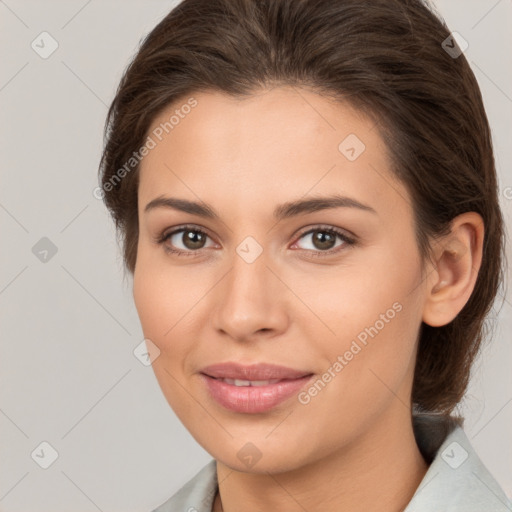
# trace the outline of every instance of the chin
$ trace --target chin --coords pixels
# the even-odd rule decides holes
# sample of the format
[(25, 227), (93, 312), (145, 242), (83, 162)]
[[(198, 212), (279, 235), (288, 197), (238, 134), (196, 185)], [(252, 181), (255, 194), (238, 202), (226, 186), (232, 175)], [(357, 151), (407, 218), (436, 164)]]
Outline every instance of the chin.
[(291, 439), (285, 444), (279, 439), (272, 440), (264, 438), (267, 433), (259, 436), (252, 436), (248, 435), (226, 439), (224, 443), (219, 442), (213, 443), (211, 435), (206, 439), (195, 438), (214, 459), (233, 470), (239, 472), (254, 474), (265, 474), (269, 473), (276, 474), (291, 471), (299, 468), (323, 456), (315, 451), (313, 446), (309, 448)]

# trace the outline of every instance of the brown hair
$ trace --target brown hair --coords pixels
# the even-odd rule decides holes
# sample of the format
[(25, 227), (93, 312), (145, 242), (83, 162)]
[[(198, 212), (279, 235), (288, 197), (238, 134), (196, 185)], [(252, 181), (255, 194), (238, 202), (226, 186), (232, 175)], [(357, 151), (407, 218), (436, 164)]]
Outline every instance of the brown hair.
[(421, 326), (412, 397), (416, 409), (448, 414), (463, 397), (469, 378), (471, 365), (487, 332), (485, 321), (503, 278), (504, 233), (489, 126), (477, 82), (464, 56), (444, 51), (455, 47), (448, 28), (429, 6), (417, 0), (183, 0), (143, 40), (138, 51), (124, 73), (108, 113), (105, 128), (105, 147), (99, 167), (105, 203), (113, 216), (123, 246), (125, 266), (132, 273), (135, 267), (138, 238), (138, 162), (130, 160), (134, 151), (143, 145), (152, 122), (162, 109), (194, 92), (214, 90), (237, 96), (248, 96), (259, 88), (280, 85), (307, 87), (322, 95), (346, 101), (375, 118), (393, 161), (393, 171), (409, 190), (414, 210), (418, 245), (423, 256), (429, 256), (429, 239), (448, 232), (452, 219), (467, 211), (479, 212), (485, 223), (483, 259), (473, 294), (456, 319), (442, 327)]

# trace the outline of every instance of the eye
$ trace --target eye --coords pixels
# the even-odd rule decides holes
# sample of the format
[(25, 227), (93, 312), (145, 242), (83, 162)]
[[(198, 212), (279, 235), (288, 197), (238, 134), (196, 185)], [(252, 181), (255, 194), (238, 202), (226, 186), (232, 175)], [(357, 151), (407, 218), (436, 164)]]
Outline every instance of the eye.
[[(346, 246), (350, 246), (355, 244), (355, 240), (347, 235), (343, 232), (333, 227), (318, 226), (303, 233), (298, 240), (306, 239), (307, 243), (303, 247), (298, 248), (314, 253), (318, 256), (330, 255), (341, 250)], [(337, 244), (337, 239), (341, 241)], [(298, 245), (296, 241), (294, 245)]]
[(200, 250), (209, 247), (205, 244), (209, 238), (211, 240), (208, 234), (199, 228), (191, 226), (182, 226), (170, 232), (165, 232), (157, 238), (157, 243), (164, 245), (165, 250), (171, 253), (182, 255), (193, 255)]
[[(181, 226), (168, 232), (163, 232), (156, 240), (157, 243), (163, 245), (166, 252), (175, 254), (179, 256), (196, 256), (201, 250), (215, 245), (208, 234), (204, 231), (194, 226)], [(342, 231), (330, 226), (317, 226), (301, 234), (298, 240), (309, 240), (305, 247), (297, 247), (308, 252), (317, 257), (328, 256), (343, 250), (346, 246), (350, 246), (356, 243), (355, 239), (348, 236)], [(292, 248), (298, 245), (298, 241), (293, 244)], [(211, 245), (207, 245), (208, 240), (212, 241)]]

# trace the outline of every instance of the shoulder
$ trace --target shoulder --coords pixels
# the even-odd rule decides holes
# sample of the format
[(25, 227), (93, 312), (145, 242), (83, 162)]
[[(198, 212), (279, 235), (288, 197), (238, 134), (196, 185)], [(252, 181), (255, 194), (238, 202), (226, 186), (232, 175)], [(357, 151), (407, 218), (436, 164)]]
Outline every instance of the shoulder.
[(415, 432), (420, 449), (425, 450), (424, 456), (432, 461), (429, 468), (408, 506), (404, 512), (428, 512), (442, 510), (448, 512), (499, 512), (512, 511), (512, 504), (498, 483), (485, 466), (474, 449), (460, 424), (446, 419), (431, 417), (419, 422), (415, 420)]
[(216, 461), (212, 460), (205, 466), (189, 481), (164, 503), (151, 512), (211, 512), (213, 501), (218, 488), (216, 472)]

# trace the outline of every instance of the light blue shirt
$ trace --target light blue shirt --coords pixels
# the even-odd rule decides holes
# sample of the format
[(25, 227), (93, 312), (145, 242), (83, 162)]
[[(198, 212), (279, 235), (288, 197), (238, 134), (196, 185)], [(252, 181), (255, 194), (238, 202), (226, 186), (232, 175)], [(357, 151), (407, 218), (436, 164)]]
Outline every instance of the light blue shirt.
[[(499, 512), (512, 511), (512, 503), (477, 455), (460, 424), (455, 419), (429, 414), (413, 415), (413, 425), (417, 443), (426, 461), (430, 464), (429, 468), (404, 512)], [(152, 512), (211, 512), (214, 499), (218, 489), (216, 470), (216, 461), (212, 460), (173, 496)]]

